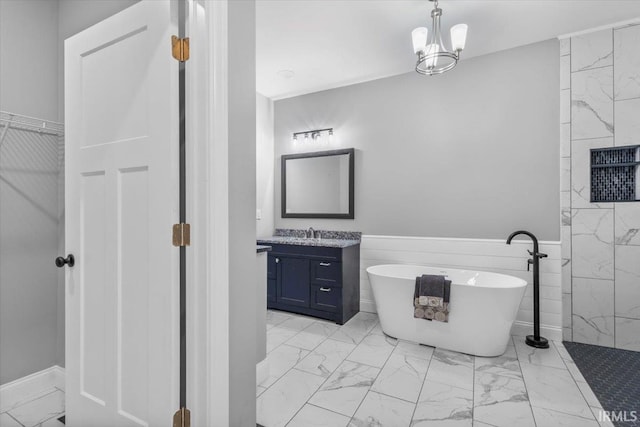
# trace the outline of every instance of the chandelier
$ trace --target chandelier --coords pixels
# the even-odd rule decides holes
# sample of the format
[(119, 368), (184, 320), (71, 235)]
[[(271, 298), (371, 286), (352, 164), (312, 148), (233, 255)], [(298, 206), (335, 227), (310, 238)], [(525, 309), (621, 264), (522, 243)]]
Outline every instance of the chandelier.
[(441, 33), (440, 18), (442, 14), (442, 9), (438, 8), (438, 0), (431, 0), (434, 4), (434, 8), (431, 13), (432, 21), (432, 32), (430, 40), (428, 37), (428, 29), (425, 27), (418, 27), (412, 31), (412, 39), (414, 52), (418, 58), (415, 69), (419, 74), (428, 75), (441, 74), (454, 68), (459, 60), (460, 54), (465, 46), (468, 25), (464, 24), (459, 24), (454, 26), (450, 29), (452, 49), (451, 52), (445, 48), (442, 39)]

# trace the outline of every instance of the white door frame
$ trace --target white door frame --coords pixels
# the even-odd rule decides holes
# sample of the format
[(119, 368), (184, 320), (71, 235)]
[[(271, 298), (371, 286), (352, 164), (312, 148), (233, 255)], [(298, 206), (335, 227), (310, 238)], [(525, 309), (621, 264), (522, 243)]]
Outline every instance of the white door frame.
[[(227, 68), (220, 65), (225, 62), (227, 41), (226, 20), (227, 0), (220, 0), (211, 4), (205, 1), (189, 2), (187, 17), (187, 35), (190, 39), (191, 57), (186, 66), (187, 80), (187, 198), (188, 219), (194, 230), (188, 258), (187, 293), (187, 361), (187, 399), (192, 418), (192, 425), (229, 426), (229, 388), (228, 379), (221, 370), (229, 365), (228, 351), (213, 351), (213, 342), (228, 343), (228, 286), (208, 287), (210, 283), (228, 283), (228, 227), (222, 226), (229, 220), (224, 214), (228, 209), (228, 198), (227, 161), (216, 163), (216, 159), (226, 159), (228, 105), (226, 100)], [(214, 90), (221, 96), (213, 97)], [(207, 117), (212, 118), (213, 124), (207, 121)], [(221, 224), (216, 229), (212, 224)], [(214, 61), (213, 56), (221, 59)], [(214, 170), (219, 173), (214, 177)]]
[[(230, 2), (226, 0), (189, 0), (187, 19), (187, 35), (191, 40), (191, 57), (187, 63), (187, 207), (188, 222), (192, 224), (191, 246), (188, 250), (187, 299), (188, 380), (187, 401), (192, 417), (192, 425), (217, 427), (255, 425), (255, 348), (247, 348), (252, 342), (255, 347), (255, 328), (238, 327), (238, 322), (233, 320), (233, 307), (255, 303), (255, 292), (247, 292), (241, 302), (231, 286), (239, 286), (238, 276), (249, 277), (255, 282), (255, 252), (251, 255), (243, 248), (238, 248), (231, 222), (243, 213), (237, 211), (237, 204), (229, 203), (231, 192), (244, 191), (251, 194), (255, 204), (255, 187), (240, 188), (230, 175), (230, 146), (239, 141), (230, 141), (229, 75), (235, 73), (234, 64), (229, 62), (228, 47), (230, 42), (228, 21), (234, 23), (244, 14), (236, 12), (229, 20), (231, 8), (255, 7), (255, 1)], [(248, 208), (247, 228), (255, 227), (254, 204)], [(247, 324), (256, 326), (255, 310), (246, 310)], [(251, 354), (250, 361), (237, 357), (238, 348)], [(255, 166), (247, 172), (251, 182), (255, 185)], [(247, 87), (255, 101), (254, 82), (247, 82)], [(255, 30), (253, 16), (249, 10), (247, 23)], [(255, 142), (245, 154), (255, 157)], [(244, 272), (239, 273), (238, 259), (242, 259)], [(255, 251), (255, 239), (250, 250)]]

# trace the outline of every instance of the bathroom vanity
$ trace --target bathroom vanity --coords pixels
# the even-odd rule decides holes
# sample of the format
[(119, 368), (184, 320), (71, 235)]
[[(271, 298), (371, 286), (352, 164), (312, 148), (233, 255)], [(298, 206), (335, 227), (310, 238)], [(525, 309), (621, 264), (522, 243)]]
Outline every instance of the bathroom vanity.
[(344, 238), (309, 238), (277, 235), (266, 239), (259, 239), (257, 244), (270, 245), (272, 249), (267, 256), (267, 308), (303, 314), (334, 321), (339, 324), (344, 324), (359, 311), (360, 291), (359, 284), (360, 233), (352, 233)]

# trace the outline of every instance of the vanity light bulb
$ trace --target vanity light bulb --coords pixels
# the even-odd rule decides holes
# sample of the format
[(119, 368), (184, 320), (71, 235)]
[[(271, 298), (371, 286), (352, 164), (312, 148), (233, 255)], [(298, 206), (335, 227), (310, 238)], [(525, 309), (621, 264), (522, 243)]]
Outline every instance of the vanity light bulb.
[(298, 138), (296, 137), (298, 136), (294, 134), (292, 140), (294, 141), (292, 142), (297, 142)]

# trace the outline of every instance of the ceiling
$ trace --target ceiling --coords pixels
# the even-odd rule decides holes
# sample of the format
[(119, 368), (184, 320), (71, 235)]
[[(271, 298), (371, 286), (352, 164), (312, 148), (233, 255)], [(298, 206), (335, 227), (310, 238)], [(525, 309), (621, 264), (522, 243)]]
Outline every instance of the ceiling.
[[(422, 0), (257, 0), (256, 13), (257, 92), (273, 99), (280, 99), (413, 71), (415, 63), (410, 34), (412, 29), (419, 26), (431, 27), (429, 14), (433, 6), (431, 2)], [(449, 46), (448, 29), (459, 22), (469, 25), (467, 44), (461, 60), (553, 38), (562, 35), (640, 17), (640, 0), (440, 0), (439, 4), (443, 11), (442, 22), (445, 45)]]

